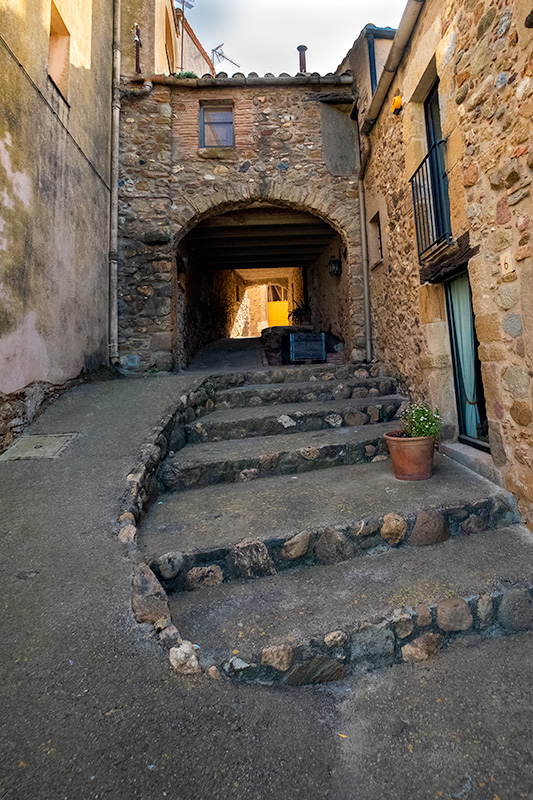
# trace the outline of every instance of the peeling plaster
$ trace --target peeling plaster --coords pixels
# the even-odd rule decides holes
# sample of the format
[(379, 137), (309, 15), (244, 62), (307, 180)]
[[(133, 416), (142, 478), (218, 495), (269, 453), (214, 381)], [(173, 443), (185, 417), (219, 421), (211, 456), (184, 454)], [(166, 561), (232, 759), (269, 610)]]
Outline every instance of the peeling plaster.
[(0, 392), (7, 394), (18, 390), (26, 384), (47, 379), (49, 358), (45, 341), (38, 333), (36, 327), (37, 314), (33, 311), (25, 316), (21, 325), (14, 331), (0, 339), (0, 362), (4, 365), (0, 374)]
[[(6, 133), (4, 140), (0, 139), (0, 162), (6, 173), (8, 180), (11, 184), (14, 193), (23, 203), (26, 208), (30, 207), (31, 197), (31, 182), (30, 178), (26, 173), (19, 171), (13, 171), (11, 163), (11, 158), (7, 148), (11, 146), (12, 142), (10, 134)], [(4, 204), (13, 209), (13, 205), (9, 205), (9, 197)], [(2, 194), (3, 200), (7, 193), (4, 191)]]

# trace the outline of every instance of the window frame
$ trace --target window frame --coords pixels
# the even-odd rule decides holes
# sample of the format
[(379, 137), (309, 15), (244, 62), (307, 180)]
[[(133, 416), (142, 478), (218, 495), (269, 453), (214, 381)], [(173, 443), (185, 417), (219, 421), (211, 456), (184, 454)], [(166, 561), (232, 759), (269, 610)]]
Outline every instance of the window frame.
[(368, 229), (369, 249), (371, 257), (370, 262), (371, 269), (379, 265), (383, 262), (383, 244), (381, 224), (381, 216), (379, 210), (368, 220)]
[(70, 65), (71, 35), (54, 1), (51, 1), (49, 37), (48, 66), (47, 68), (48, 78), (60, 94), (68, 104), (69, 92)]
[[(208, 101), (200, 101), (199, 116), (199, 144), (200, 148), (209, 149), (214, 149), (219, 148), (230, 149), (235, 147), (235, 123), (234, 104), (233, 100), (210, 100)], [(206, 144), (205, 131), (206, 125), (213, 126), (217, 125), (231, 126), (232, 140), (232, 144)], [(224, 122), (214, 123), (206, 122), (204, 113), (206, 109), (216, 109), (220, 110), (224, 109), (227, 112), (231, 112), (232, 117), (230, 122)]]

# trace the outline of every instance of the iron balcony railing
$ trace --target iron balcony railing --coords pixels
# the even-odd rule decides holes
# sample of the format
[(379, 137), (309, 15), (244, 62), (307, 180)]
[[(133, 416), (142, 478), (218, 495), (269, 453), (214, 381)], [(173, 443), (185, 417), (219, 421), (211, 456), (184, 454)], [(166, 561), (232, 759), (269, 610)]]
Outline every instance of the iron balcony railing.
[(445, 140), (440, 140), (433, 145), (410, 180), (412, 190), (419, 261), (422, 265), (424, 257), (433, 246), (443, 242), (449, 243), (451, 239), (451, 231), (448, 186), (448, 182), (444, 160), (444, 152)]

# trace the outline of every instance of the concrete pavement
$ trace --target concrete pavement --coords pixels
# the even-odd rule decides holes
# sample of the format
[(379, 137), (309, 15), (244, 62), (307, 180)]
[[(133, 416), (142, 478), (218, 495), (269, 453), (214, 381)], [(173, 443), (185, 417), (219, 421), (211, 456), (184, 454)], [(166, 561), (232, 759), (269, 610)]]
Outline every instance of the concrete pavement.
[[(114, 530), (127, 473), (137, 463), (140, 447), (181, 394), (200, 374), (192, 372), (178, 375), (116, 381), (76, 387), (47, 409), (28, 433), (78, 433), (77, 437), (57, 459), (0, 462), (1, 539), (0, 586), (2, 609), (0, 666), (1, 718), (1, 796), (7, 800), (151, 799), (168, 797), (178, 800), (293, 798), (348, 800), (433, 797), (502, 800), (533, 797), (531, 687), (527, 665), (533, 654), (533, 638), (528, 634), (485, 642), (473, 649), (444, 652), (427, 666), (402, 665), (345, 685), (308, 689), (241, 686), (202, 677), (187, 679), (171, 672), (167, 658), (131, 614), (131, 563)], [(420, 731), (422, 747), (409, 737)]]

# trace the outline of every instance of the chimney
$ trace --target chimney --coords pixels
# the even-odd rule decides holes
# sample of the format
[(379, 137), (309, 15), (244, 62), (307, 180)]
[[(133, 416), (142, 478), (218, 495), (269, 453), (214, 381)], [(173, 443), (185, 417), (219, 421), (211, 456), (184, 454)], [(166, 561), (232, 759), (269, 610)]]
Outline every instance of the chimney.
[(299, 52), (299, 73), (306, 73), (306, 56), (307, 46), (303, 45), (300, 45), (296, 48)]

